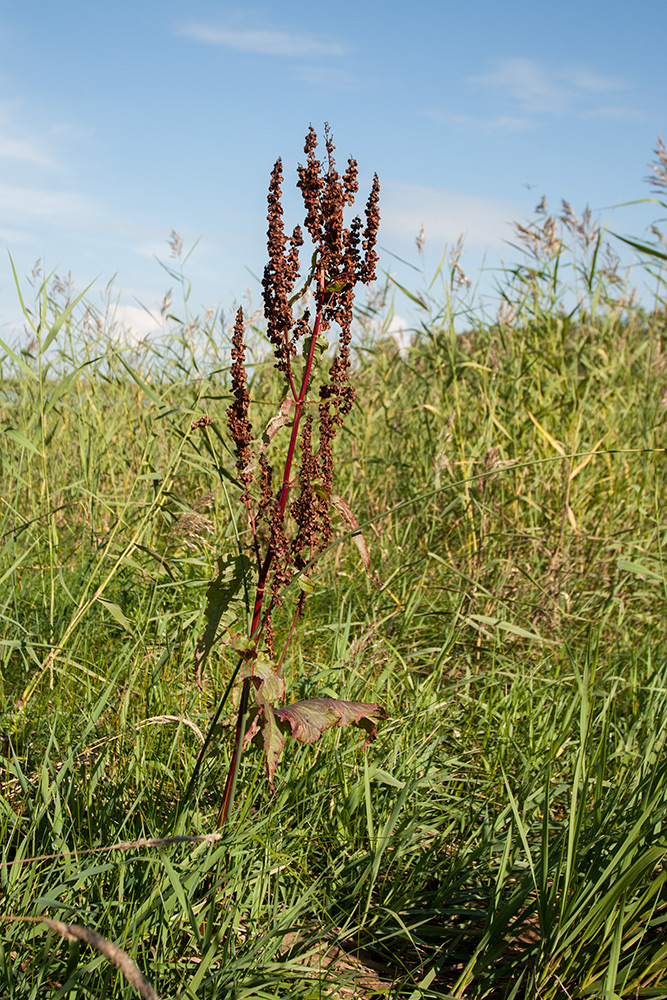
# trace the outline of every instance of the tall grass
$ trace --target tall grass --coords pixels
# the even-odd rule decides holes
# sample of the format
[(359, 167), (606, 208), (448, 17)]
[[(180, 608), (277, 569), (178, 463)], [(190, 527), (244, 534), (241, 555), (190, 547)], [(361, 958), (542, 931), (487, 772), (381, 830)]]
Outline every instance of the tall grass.
[[(220, 641), (210, 652), (203, 690), (195, 682), (195, 647), (204, 630), (207, 587), (218, 571), (218, 556), (234, 556), (239, 522), (234, 452), (227, 433), (231, 329), (217, 317), (189, 318), (161, 343), (130, 348), (108, 334), (85, 301), (41, 274), (24, 305), (30, 336), (2, 359), (1, 670), (0, 903), (0, 983), (7, 998), (137, 996), (134, 985), (81, 935), (62, 936), (54, 921), (89, 929), (127, 954), (162, 998), (365, 996), (430, 997), (667, 997), (665, 840), (667, 698), (665, 528), (665, 409), (667, 401), (667, 332), (664, 309), (642, 309), (621, 280), (595, 222), (564, 207), (560, 218), (543, 211), (517, 235), (517, 265), (500, 277), (502, 311), (455, 333), (470, 300), (456, 256), (409, 289), (421, 317), (406, 358), (376, 329), (385, 312), (372, 304), (358, 315), (353, 363), (358, 398), (336, 442), (337, 491), (356, 514), (370, 547), (372, 576), (366, 573), (344, 517), (334, 524), (339, 538), (313, 568), (308, 616), (296, 627), (283, 671), (291, 702), (314, 695), (384, 704), (390, 717), (369, 749), (335, 729), (313, 748), (288, 747), (270, 792), (259, 752), (251, 748), (239, 760), (238, 806), (219, 835), (213, 835), (233, 742), (233, 710), (215, 728), (194, 798), (182, 800), (209, 723), (235, 665), (233, 645)], [(280, 405), (271, 374), (273, 360), (256, 349), (250, 371), (250, 398), (268, 422)], [(276, 611), (275, 636), (286, 637), (292, 617)], [(656, 301), (665, 293), (662, 272), (656, 272)]]

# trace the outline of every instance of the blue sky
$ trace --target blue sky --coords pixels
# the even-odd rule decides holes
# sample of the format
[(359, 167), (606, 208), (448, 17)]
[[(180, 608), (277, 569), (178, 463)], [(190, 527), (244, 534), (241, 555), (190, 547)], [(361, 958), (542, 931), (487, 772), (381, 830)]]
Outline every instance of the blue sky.
[[(30, 274), (36, 258), (61, 275), (70, 271), (79, 290), (96, 278), (93, 302), (113, 275), (125, 320), (145, 327), (137, 302), (154, 309), (171, 283), (154, 258), (169, 259), (167, 241), (173, 227), (189, 246), (200, 241), (188, 264), (194, 310), (228, 306), (250, 286), (258, 303), (260, 292), (252, 277), (264, 268), (265, 200), (270, 169), (279, 154), (285, 163), (287, 223), (303, 221), (293, 183), (308, 125), (331, 124), (341, 166), (351, 154), (359, 161), (362, 196), (376, 170), (381, 182), (381, 244), (388, 252), (418, 263), (414, 240), (424, 224), (427, 268), (437, 262), (444, 247), (465, 233), (464, 269), (473, 277), (484, 256), (488, 266), (512, 258), (510, 221), (529, 218), (544, 194), (554, 210), (565, 196), (578, 213), (587, 203), (618, 231), (639, 235), (656, 214), (645, 206), (608, 211), (610, 206), (650, 193), (643, 181), (659, 132), (667, 139), (666, 0), (538, 3), (413, 0), (410, 9), (404, 2), (315, 4), (297, 1), (266, 4), (155, 1), (28, 3), (0, 5), (0, 243), (13, 255), (20, 278)], [(0, 327), (8, 338), (18, 310), (5, 251), (0, 262)], [(382, 264), (413, 281), (387, 253)]]

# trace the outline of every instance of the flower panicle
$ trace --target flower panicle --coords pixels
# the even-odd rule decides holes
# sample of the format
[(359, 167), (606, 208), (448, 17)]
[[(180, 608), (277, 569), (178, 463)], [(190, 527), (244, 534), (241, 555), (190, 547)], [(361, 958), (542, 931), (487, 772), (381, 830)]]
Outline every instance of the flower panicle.
[[(353, 205), (359, 189), (358, 162), (350, 157), (342, 174), (337, 170), (333, 137), (327, 123), (324, 133), (324, 156), (318, 157), (318, 136), (311, 125), (304, 143), (305, 163), (297, 166), (298, 184), (305, 210), (304, 231), (297, 225), (290, 236), (286, 234), (282, 207), (283, 165), (280, 157), (273, 167), (268, 191), (267, 232), (268, 261), (263, 272), (262, 289), (267, 336), (272, 346), (276, 368), (284, 376), (286, 397), (292, 400), (291, 437), (287, 449), (281, 485), (273, 485), (273, 471), (261, 446), (253, 457), (241, 310), (237, 318), (232, 347), (232, 381), (235, 400), (228, 412), (230, 430), (236, 452), (236, 463), (250, 522), (259, 575), (257, 601), (253, 618), (253, 636), (265, 629), (268, 642), (271, 617), (295, 571), (302, 572), (331, 543), (332, 527), (330, 509), (334, 475), (334, 443), (337, 431), (354, 404), (355, 392), (351, 377), (351, 345), (355, 284), (374, 281), (377, 261), (376, 246), (379, 222), (379, 181), (375, 174), (363, 217), (357, 215), (346, 225), (344, 212)], [(300, 274), (300, 253), (306, 232), (314, 249), (305, 287), (312, 284), (315, 308), (293, 312), (301, 293), (293, 292)], [(321, 366), (321, 336), (335, 323), (339, 329), (338, 348), (327, 370)], [(307, 396), (313, 384), (318, 384), (316, 408), (310, 413)], [(256, 511), (251, 510), (250, 489), (256, 468)], [(302, 608), (306, 591), (301, 591), (297, 612)], [(295, 360), (299, 343), (303, 344), (298, 366)], [(299, 469), (295, 479), (291, 467), (298, 462)], [(263, 558), (260, 552), (261, 544), (268, 546)], [(259, 523), (265, 526), (260, 539)]]
[(232, 389), (235, 399), (227, 411), (229, 431), (235, 446), (236, 458), (236, 465), (243, 490), (242, 499), (247, 506), (250, 502), (250, 486), (252, 482), (252, 457), (253, 430), (248, 416), (250, 400), (245, 360), (244, 325), (243, 310), (240, 306), (237, 313), (232, 340), (232, 360), (231, 373)]

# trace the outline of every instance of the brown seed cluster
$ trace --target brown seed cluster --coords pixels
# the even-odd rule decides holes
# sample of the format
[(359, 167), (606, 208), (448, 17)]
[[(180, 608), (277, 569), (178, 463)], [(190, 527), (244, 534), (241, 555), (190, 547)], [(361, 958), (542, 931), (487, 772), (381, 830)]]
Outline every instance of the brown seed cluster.
[(286, 237), (283, 224), (282, 193), (282, 162), (279, 158), (273, 169), (269, 188), (267, 245), (269, 260), (265, 268), (262, 285), (268, 338), (274, 346), (277, 369), (287, 373), (290, 354), (296, 354), (295, 337), (290, 337), (293, 320), (292, 305), (290, 299), (299, 271), (299, 248), (304, 244), (300, 227), (296, 226), (290, 238)]
[[(379, 224), (379, 183), (376, 175), (365, 209), (365, 222), (358, 216), (346, 227), (343, 210), (352, 205), (359, 186), (357, 161), (350, 159), (342, 177), (335, 166), (333, 137), (325, 126), (325, 164), (317, 158), (317, 135), (311, 126), (305, 141), (306, 164), (298, 167), (298, 182), (306, 212), (304, 224), (313, 246), (312, 261), (302, 291), (312, 286), (316, 308), (314, 322), (308, 309), (295, 318), (294, 306), (302, 293), (294, 290), (300, 275), (299, 251), (305, 241), (298, 225), (289, 237), (285, 234), (282, 203), (283, 161), (277, 160), (271, 176), (268, 198), (268, 259), (262, 283), (266, 327), (278, 370), (285, 378), (285, 392), (292, 405), (292, 436), (287, 453), (281, 489), (273, 486), (273, 470), (262, 447), (253, 455), (242, 314), (239, 309), (232, 344), (232, 383), (235, 400), (228, 412), (230, 432), (235, 445), (237, 470), (250, 520), (259, 575), (258, 602), (268, 597), (261, 619), (265, 638), (273, 645), (271, 613), (295, 569), (301, 571), (330, 544), (332, 533), (330, 501), (333, 485), (333, 443), (337, 429), (352, 407), (356, 394), (350, 378), (350, 349), (355, 284), (361, 282), (367, 284), (375, 279), (377, 259), (375, 250)], [(339, 327), (338, 350), (329, 367), (316, 349), (321, 337), (334, 323)], [(306, 416), (307, 393), (319, 366), (319, 399), (315, 414)], [(259, 467), (258, 494), (253, 512), (250, 491), (254, 467)], [(265, 523), (266, 556), (260, 555), (259, 524)], [(295, 364), (298, 344), (302, 344), (303, 369)], [(290, 467), (294, 459), (300, 464), (295, 480)], [(293, 486), (298, 488), (291, 503), (287, 501)]]
[(232, 355), (231, 378), (235, 401), (227, 410), (229, 430), (236, 449), (236, 464), (243, 491), (242, 499), (247, 505), (250, 501), (249, 489), (252, 479), (251, 467), (253, 431), (248, 415), (250, 401), (245, 364), (245, 354), (243, 310), (239, 308), (236, 319), (232, 341)]

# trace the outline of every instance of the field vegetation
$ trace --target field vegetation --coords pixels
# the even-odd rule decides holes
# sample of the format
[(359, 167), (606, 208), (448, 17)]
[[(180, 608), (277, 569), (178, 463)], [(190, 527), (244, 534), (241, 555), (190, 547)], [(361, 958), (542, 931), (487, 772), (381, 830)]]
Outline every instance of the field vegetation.
[[(294, 413), (284, 414), (285, 381), (260, 313), (192, 315), (186, 253), (174, 234), (169, 270), (179, 305), (165, 299), (166, 335), (130, 344), (86, 293), (36, 269), (31, 287), (18, 280), (27, 333), (0, 360), (0, 415), (4, 436), (0, 482), (0, 995), (8, 1000), (155, 997), (183, 1000), (346, 997), (447, 998), (667, 998), (667, 463), (667, 324), (662, 244), (633, 241), (641, 260), (631, 279), (619, 272), (615, 238), (565, 203), (556, 214), (542, 203), (532, 223), (516, 227), (516, 264), (497, 275), (500, 308), (493, 317), (474, 309), (459, 250), (444, 255), (435, 276), (417, 271), (409, 290), (387, 280), (357, 294), (347, 372), (356, 395), (331, 441), (335, 495), (314, 481), (321, 537), (300, 548), (271, 594), (270, 643), (286, 688), (283, 704), (323, 698), (378, 707), (374, 742), (335, 724), (311, 745), (288, 741), (268, 781), (263, 747), (239, 747), (258, 647), (268, 648), (243, 552), (276, 550), (276, 525), (251, 518), (259, 488), (243, 482), (242, 435), (230, 433), (228, 412), (239, 400), (239, 374), (230, 373), (232, 337), (242, 331), (254, 437), (245, 443), (287, 470)], [(405, 297), (416, 317), (412, 346), (401, 351), (388, 333), (393, 303)], [(321, 385), (345, 385), (332, 373), (336, 325), (315, 361)], [(313, 284), (294, 309), (322, 306), (325, 282), (314, 263)], [(659, 145), (654, 177), (658, 194), (667, 188), (667, 158)], [(286, 506), (284, 529), (300, 527)]]

